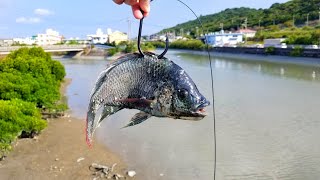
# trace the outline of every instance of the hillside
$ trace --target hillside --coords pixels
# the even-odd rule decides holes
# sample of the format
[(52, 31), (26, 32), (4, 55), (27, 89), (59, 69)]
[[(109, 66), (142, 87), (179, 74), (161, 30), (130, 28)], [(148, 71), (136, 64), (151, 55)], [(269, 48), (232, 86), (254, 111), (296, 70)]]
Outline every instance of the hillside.
[[(320, 0), (292, 0), (285, 3), (276, 3), (272, 5), (269, 9), (255, 9), (242, 7), (238, 8), (227, 9), (218, 13), (213, 14), (199, 17), (203, 23), (204, 29), (209, 32), (220, 31), (222, 23), (225, 30), (231, 30), (238, 29), (245, 26), (244, 25), (247, 18), (247, 27), (258, 29), (260, 23), (261, 28), (265, 28), (271, 25), (278, 25), (280, 24), (285, 27), (290, 27), (293, 23), (293, 16), (295, 20), (295, 25), (302, 25), (306, 24), (308, 13), (309, 15), (309, 24), (310, 26), (312, 21), (318, 20), (319, 16)], [(196, 32), (196, 27), (200, 26), (197, 20), (192, 20), (161, 31), (162, 32), (171, 31), (175, 31), (178, 35), (183, 28), (183, 32), (190, 32), (193, 36)]]

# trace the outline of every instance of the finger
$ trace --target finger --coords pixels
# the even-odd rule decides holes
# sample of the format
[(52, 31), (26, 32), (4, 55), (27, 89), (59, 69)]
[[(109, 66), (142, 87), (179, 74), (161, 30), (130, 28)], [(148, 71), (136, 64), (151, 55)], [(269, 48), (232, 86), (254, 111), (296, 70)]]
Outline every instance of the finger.
[(113, 0), (115, 3), (120, 5), (121, 4), (125, 1), (123, 0)]
[(140, 0), (139, 5), (140, 3), (140, 7), (144, 13), (144, 16), (147, 16), (149, 14), (150, 10), (150, 1), (148, 0)]
[(142, 19), (143, 17), (142, 13), (140, 9), (140, 6), (137, 4), (132, 6), (132, 10), (133, 14), (136, 19)]
[(139, 1), (137, 0), (124, 0), (125, 4), (132, 6), (139, 3)]

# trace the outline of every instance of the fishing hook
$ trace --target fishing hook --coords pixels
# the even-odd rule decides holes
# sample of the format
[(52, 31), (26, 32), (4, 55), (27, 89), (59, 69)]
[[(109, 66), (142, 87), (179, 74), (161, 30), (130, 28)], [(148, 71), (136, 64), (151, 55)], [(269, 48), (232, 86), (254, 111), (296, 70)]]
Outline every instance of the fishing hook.
[[(144, 55), (145, 55), (141, 49), (141, 36), (143, 23), (144, 15), (140, 20), (138, 35), (138, 40), (137, 44), (138, 50), (141, 56), (144, 57)], [(166, 34), (166, 43), (164, 52), (158, 56), (158, 59), (160, 59), (164, 57), (167, 52), (169, 47), (169, 43), (168, 34)], [(144, 13), (141, 8), (140, 10), (143, 16)], [(152, 1), (153, 0), (149, 1), (152, 2)]]
[(164, 52), (158, 56), (158, 59), (160, 59), (164, 57), (164, 56), (167, 52), (169, 47), (169, 43), (168, 34), (166, 34), (166, 43)]
[[(137, 47), (138, 45), (138, 50), (141, 56), (144, 57), (144, 53), (142, 51), (140, 46), (141, 42), (141, 35), (143, 22), (144, 16), (140, 19), (139, 31), (138, 34), (138, 42)], [(140, 9), (142, 13), (143, 16), (144, 12)]]

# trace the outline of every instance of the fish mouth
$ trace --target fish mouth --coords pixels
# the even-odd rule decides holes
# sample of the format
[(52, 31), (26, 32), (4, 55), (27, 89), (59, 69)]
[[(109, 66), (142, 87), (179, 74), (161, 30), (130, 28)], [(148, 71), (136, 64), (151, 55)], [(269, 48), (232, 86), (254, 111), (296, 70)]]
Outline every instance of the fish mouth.
[(207, 114), (205, 108), (206, 107), (210, 105), (210, 103), (211, 102), (207, 101), (203, 103), (198, 106), (193, 113), (194, 116), (195, 114), (195, 117), (203, 117), (207, 116)]

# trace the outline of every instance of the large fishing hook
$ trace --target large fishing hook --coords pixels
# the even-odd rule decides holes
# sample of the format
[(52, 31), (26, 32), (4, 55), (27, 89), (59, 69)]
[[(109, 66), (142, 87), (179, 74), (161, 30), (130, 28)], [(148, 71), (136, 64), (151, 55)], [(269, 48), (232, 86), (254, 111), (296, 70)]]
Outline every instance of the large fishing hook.
[[(138, 43), (137, 41), (138, 45), (137, 43), (138, 49), (138, 50), (141, 56), (144, 57), (144, 53), (142, 51), (140, 46), (141, 42), (141, 35), (143, 22), (144, 16), (140, 19), (140, 22), (138, 34)], [(141, 9), (141, 11), (143, 15), (143, 11)]]
[[(138, 35), (138, 40), (137, 44), (138, 50), (141, 56), (144, 57), (144, 54), (142, 50), (141, 49), (141, 36), (143, 23), (144, 15), (140, 20)], [(166, 43), (164, 52), (158, 56), (158, 60), (159, 59), (163, 58), (166, 53), (167, 53), (169, 46), (169, 41), (167, 33), (166, 35)], [(140, 9), (140, 10), (142, 13), (143, 16), (144, 12)]]

